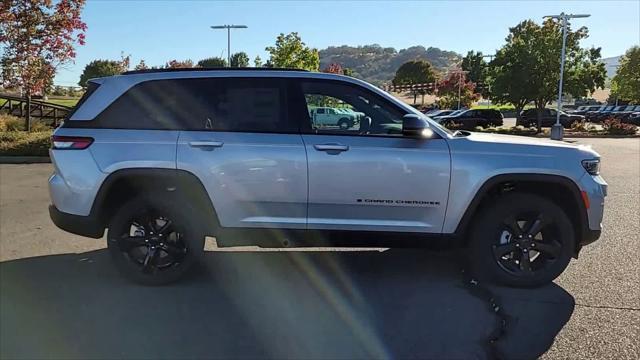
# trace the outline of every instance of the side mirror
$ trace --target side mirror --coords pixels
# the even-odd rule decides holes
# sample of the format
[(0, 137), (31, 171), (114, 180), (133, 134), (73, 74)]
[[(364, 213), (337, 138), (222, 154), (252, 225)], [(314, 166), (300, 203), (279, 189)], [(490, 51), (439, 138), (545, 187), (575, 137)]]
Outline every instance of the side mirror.
[(430, 132), (427, 122), (419, 116), (414, 114), (408, 114), (403, 117), (402, 132), (403, 136), (412, 137), (416, 137), (420, 138), (427, 137), (424, 133)]

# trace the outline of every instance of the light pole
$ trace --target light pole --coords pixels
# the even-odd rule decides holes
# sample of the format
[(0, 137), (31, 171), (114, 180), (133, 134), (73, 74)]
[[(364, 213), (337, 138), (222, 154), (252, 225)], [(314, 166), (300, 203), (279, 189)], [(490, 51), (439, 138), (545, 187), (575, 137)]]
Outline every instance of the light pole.
[[(491, 87), (490, 83), (486, 81), (487, 78), (485, 74), (485, 82), (487, 87), (488, 87), (487, 99), (488, 105), (487, 103), (487, 108), (489, 108), (491, 104), (490, 96), (491, 92)], [(494, 57), (495, 57), (495, 54), (491, 54), (493, 55), (484, 55), (481, 57), (485, 58), (489, 58), (490, 60), (490, 62), (492, 62)]]
[(230, 67), (231, 65), (230, 43), (230, 30), (233, 29), (245, 29), (248, 27), (245, 25), (217, 25), (215, 26), (211, 26), (212, 29), (227, 29), (228, 37), (228, 47), (227, 51), (228, 59), (227, 66)]
[(588, 14), (565, 14), (563, 11), (561, 14), (557, 15), (544, 16), (544, 18), (550, 18), (562, 20), (562, 46), (561, 53), (560, 76), (559, 82), (557, 112), (556, 123), (552, 126), (551, 133), (551, 139), (556, 140), (562, 140), (563, 138), (564, 129), (560, 122), (560, 113), (562, 109), (562, 101), (563, 79), (565, 56), (565, 52), (567, 32), (567, 23), (569, 19), (578, 18), (585, 18), (591, 16)]

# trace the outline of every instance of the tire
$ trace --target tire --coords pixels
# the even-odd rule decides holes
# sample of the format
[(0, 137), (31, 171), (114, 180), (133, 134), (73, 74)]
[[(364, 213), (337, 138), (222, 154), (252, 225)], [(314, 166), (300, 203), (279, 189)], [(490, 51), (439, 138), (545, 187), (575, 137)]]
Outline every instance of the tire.
[(536, 195), (523, 193), (510, 193), (500, 197), (493, 203), (478, 210), (478, 216), (472, 224), (467, 252), (467, 259), (471, 273), (480, 280), (515, 287), (536, 287), (549, 283), (562, 273), (568, 265), (575, 249), (575, 237), (572, 223), (562, 209), (549, 200)]
[(133, 199), (123, 205), (110, 220), (107, 235), (108, 250), (116, 267), (126, 277), (135, 282), (145, 285), (163, 285), (177, 281), (188, 273), (204, 252), (204, 230), (198, 212), (190, 205), (162, 194), (163, 199), (156, 196), (144, 195)]
[(337, 124), (341, 130), (346, 130), (352, 127), (353, 126), (353, 122), (346, 118), (343, 118), (339, 120)]

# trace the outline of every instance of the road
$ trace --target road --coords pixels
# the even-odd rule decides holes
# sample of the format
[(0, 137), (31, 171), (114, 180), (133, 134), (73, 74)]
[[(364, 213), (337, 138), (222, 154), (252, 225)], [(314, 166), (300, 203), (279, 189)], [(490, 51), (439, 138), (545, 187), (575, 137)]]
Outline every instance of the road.
[[(189, 357), (358, 358), (368, 357), (461, 358), (597, 358), (636, 359), (640, 357), (640, 237), (640, 139), (578, 139), (578, 143), (591, 144), (603, 156), (602, 173), (610, 185), (602, 239), (586, 248), (555, 283), (539, 289), (522, 290), (470, 284), (455, 251), (426, 252), (403, 250), (343, 252), (325, 251), (295, 252), (271, 251), (208, 252), (198, 276), (190, 281), (162, 288), (140, 287), (124, 281), (111, 266), (102, 241), (73, 236), (59, 230), (48, 220), (46, 180), (51, 171), (51, 164), (0, 165), (0, 358), (109, 358), (122, 357), (161, 358)], [(493, 297), (500, 307), (496, 314), (490, 304)]]

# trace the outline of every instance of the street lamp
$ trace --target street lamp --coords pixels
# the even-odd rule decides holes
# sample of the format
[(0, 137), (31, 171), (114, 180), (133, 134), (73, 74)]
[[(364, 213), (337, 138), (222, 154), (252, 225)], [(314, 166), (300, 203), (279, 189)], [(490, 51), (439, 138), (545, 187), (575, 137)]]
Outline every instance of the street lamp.
[[(491, 104), (490, 96), (491, 92), (491, 85), (490, 83), (486, 81), (486, 75), (485, 78), (485, 84), (488, 88), (487, 99), (488, 105), (487, 103), (487, 108), (489, 108)], [(490, 62), (492, 62), (495, 56), (495, 54), (490, 54), (492, 55), (483, 55), (482, 58), (489, 58), (490, 60)]]
[(228, 47), (227, 51), (228, 55), (228, 59), (227, 66), (230, 67), (231, 65), (230, 43), (230, 30), (233, 29), (245, 29), (248, 27), (245, 25), (218, 25), (214, 26), (211, 26), (212, 29), (227, 29), (228, 35)]
[(554, 15), (544, 16), (544, 18), (550, 18), (562, 20), (562, 42), (561, 57), (560, 74), (558, 96), (557, 114), (556, 123), (552, 126), (551, 133), (551, 139), (556, 140), (562, 140), (563, 138), (564, 129), (560, 122), (560, 113), (562, 109), (562, 100), (563, 78), (565, 58), (565, 52), (567, 32), (567, 23), (569, 19), (578, 18), (585, 18), (591, 16), (588, 14), (565, 14), (563, 11), (560, 15)]

